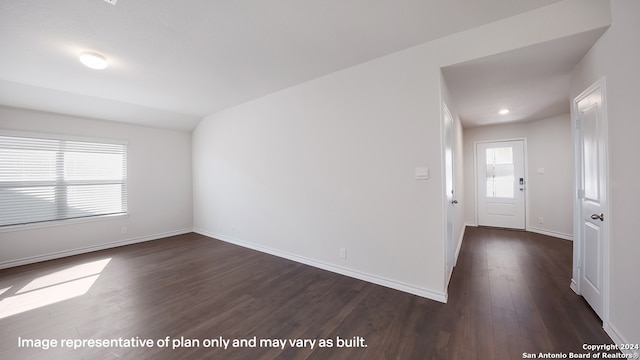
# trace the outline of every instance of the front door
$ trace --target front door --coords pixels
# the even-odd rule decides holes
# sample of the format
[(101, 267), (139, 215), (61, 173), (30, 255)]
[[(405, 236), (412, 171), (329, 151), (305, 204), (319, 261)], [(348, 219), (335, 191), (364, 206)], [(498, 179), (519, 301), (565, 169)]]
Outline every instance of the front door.
[(606, 152), (605, 119), (603, 89), (603, 82), (599, 81), (573, 100), (578, 138), (579, 168), (579, 175), (578, 194), (580, 207), (579, 212), (579, 235), (580, 259), (580, 292), (598, 315), (602, 318), (603, 304), (603, 298), (606, 225), (608, 220), (606, 212)]
[(485, 142), (476, 144), (477, 164), (477, 205), (478, 225), (506, 228), (525, 229), (525, 194), (526, 186), (524, 160), (524, 141), (519, 139), (514, 141)]

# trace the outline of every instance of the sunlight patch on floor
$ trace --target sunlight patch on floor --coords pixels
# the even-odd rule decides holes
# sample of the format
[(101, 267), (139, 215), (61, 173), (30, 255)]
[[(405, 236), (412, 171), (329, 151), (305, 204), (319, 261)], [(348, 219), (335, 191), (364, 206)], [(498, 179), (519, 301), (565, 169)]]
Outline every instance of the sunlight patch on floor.
[(17, 292), (18, 294), (27, 292), (42, 288), (51, 286), (74, 280), (96, 274), (100, 274), (104, 269), (111, 259), (107, 258), (102, 260), (92, 262), (79, 265), (37, 278), (32, 281)]
[[(36, 278), (17, 292), (16, 295), (6, 298), (0, 301), (0, 319), (31, 310), (66, 300), (86, 294), (93, 285), (111, 259), (107, 258), (102, 260), (86, 263)], [(4, 289), (0, 289), (0, 294), (6, 292), (11, 287)]]

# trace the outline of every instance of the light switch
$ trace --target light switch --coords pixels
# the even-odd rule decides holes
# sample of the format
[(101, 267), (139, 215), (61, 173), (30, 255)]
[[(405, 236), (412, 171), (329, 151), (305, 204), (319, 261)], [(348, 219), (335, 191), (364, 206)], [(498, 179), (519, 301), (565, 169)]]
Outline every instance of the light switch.
[(429, 178), (429, 169), (425, 167), (416, 167), (415, 170), (415, 179), (418, 180), (428, 180)]
[(537, 171), (538, 174), (541, 175), (545, 173), (545, 168), (538, 168)]

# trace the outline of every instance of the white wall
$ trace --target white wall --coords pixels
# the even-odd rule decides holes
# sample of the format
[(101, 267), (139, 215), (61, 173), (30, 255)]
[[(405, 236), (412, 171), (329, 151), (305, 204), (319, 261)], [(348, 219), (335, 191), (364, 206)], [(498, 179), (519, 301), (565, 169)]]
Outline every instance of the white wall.
[[(526, 218), (527, 230), (567, 239), (573, 239), (573, 204), (572, 200), (573, 174), (572, 141), (570, 115), (566, 114), (543, 119), (528, 122), (470, 128), (464, 129), (464, 145), (465, 179), (465, 198), (467, 205), (465, 209), (465, 222), (477, 226), (476, 219), (475, 142), (486, 141), (526, 138), (527, 154), (527, 207)], [(540, 168), (545, 169), (543, 174), (537, 173)], [(539, 224), (539, 217), (543, 217), (543, 223)]]
[[(528, 176), (527, 180), (528, 202), (528, 230), (566, 239), (573, 239), (573, 151), (570, 114), (565, 114), (551, 118), (528, 122), (527, 127)], [(539, 217), (543, 217), (543, 224), (539, 223)], [(539, 173), (540, 168), (544, 169), (544, 174)]]
[[(438, 110), (438, 86), (429, 90), (428, 83), (438, 84), (438, 72), (428, 73), (411, 50), (383, 58), (291, 88), (205, 118), (193, 135), (195, 208), (194, 227), (196, 231), (229, 241), (249, 243), (268, 251), (295, 255), (297, 260), (309, 259), (319, 266), (347, 269), (354, 276), (361, 274), (373, 281), (391, 282), (410, 291), (440, 298), (443, 287), (443, 238), (441, 200), (439, 121), (424, 122), (427, 99), (433, 99)], [(414, 180), (415, 166), (430, 167), (432, 177), (426, 181)], [(339, 248), (347, 249), (347, 259), (338, 258)]]
[(640, 177), (640, 169), (638, 157), (640, 153), (638, 110), (637, 104), (640, 97), (640, 44), (637, 40), (640, 33), (640, 2), (633, 0), (616, 0), (611, 3), (613, 24), (576, 67), (571, 74), (571, 94), (573, 98), (602, 76), (606, 76), (606, 91), (608, 111), (608, 127), (610, 191), (610, 239), (611, 287), (609, 324), (605, 324), (605, 328), (614, 339), (622, 343), (640, 343), (640, 313), (637, 308), (640, 303), (640, 286), (637, 278), (640, 249), (640, 243), (638, 235), (638, 204), (640, 204), (640, 195), (637, 184)]
[[(0, 107), (0, 129), (62, 134), (98, 138), (128, 140), (128, 203), (129, 217), (76, 223), (25, 230), (0, 231), (0, 268), (86, 251), (191, 231), (192, 224), (191, 133), (147, 127), (12, 108)], [(127, 227), (128, 234), (121, 235), (121, 227)]]
[[(439, 300), (445, 300), (443, 202), (441, 159), (440, 109), (441, 105), (440, 67), (606, 26), (610, 19), (606, 2), (570, 0), (411, 48), (296, 86), (209, 116), (193, 132), (194, 180), (194, 230), (208, 235)], [(414, 169), (418, 166), (429, 167), (432, 176), (426, 181), (414, 180)], [(338, 258), (338, 248), (347, 248), (347, 259)]]

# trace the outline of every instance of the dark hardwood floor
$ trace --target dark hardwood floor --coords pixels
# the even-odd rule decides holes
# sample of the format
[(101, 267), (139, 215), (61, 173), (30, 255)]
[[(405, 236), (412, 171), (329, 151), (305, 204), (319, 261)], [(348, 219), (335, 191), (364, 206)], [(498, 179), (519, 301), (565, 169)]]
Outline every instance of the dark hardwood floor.
[[(613, 343), (602, 329), (600, 321), (583, 300), (570, 290), (572, 242), (530, 233), (483, 228), (468, 228), (450, 286), (449, 302), (444, 304), (339, 275), (194, 234), (190, 234), (9, 269), (0, 270), (0, 359), (366, 359), (523, 359), (523, 353), (584, 353), (583, 344)], [(60, 347), (45, 349), (18, 347), (19, 339), (153, 339), (170, 339), (169, 348), (114, 347), (69, 349)], [(216, 339), (228, 339), (332, 339), (334, 343), (332, 348), (291, 348), (204, 348), (205, 340)], [(200, 347), (171, 349), (173, 339), (200, 339)], [(361, 336), (368, 347), (335, 347), (337, 336), (359, 346)], [(60, 301), (46, 305), (41, 302), (52, 299)]]

